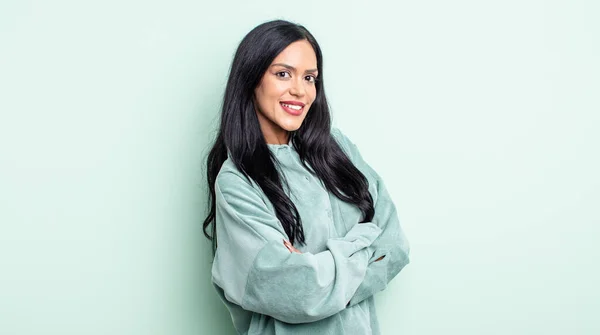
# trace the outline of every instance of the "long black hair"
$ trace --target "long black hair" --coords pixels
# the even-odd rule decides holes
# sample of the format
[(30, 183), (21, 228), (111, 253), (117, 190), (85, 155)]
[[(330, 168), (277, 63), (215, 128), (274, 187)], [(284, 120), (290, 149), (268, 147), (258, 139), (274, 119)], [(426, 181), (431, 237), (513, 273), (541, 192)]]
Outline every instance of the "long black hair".
[(204, 235), (213, 242), (213, 253), (217, 246), (215, 218), (215, 184), (217, 176), (229, 152), (230, 158), (237, 168), (248, 180), (252, 179), (259, 185), (275, 208), (277, 217), (281, 223), (291, 243), (305, 244), (305, 238), (301, 219), (297, 209), (282, 187), (284, 180), (277, 170), (278, 162), (266, 143), (262, 133), (253, 100), (255, 89), (276, 56), (292, 43), (301, 40), (307, 40), (312, 46), (316, 55), (319, 78), (316, 82), (316, 97), (299, 129), (291, 133), (292, 143), (305, 167), (316, 174), (323, 182), (327, 189), (340, 199), (357, 206), (363, 214), (363, 222), (371, 221), (374, 214), (373, 200), (369, 192), (367, 179), (353, 164), (331, 135), (331, 117), (323, 86), (323, 62), (321, 50), (316, 40), (308, 30), (300, 25), (282, 20), (275, 20), (258, 25), (245, 36), (238, 47), (231, 66), (223, 101), (218, 134), (206, 161), (210, 206), (209, 212), (203, 224)]

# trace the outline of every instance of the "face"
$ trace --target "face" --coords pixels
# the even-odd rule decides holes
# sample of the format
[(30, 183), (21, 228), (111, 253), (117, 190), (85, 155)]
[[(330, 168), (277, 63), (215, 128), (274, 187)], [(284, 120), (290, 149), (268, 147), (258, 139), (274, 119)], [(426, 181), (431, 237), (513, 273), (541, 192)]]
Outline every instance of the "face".
[(316, 96), (316, 90), (315, 81), (318, 76), (316, 55), (310, 43), (304, 39), (293, 43), (286, 47), (273, 61), (263, 76), (255, 91), (254, 101), (260, 125), (267, 143), (280, 144), (285, 144), (288, 138), (288, 132), (297, 130), (301, 125)]

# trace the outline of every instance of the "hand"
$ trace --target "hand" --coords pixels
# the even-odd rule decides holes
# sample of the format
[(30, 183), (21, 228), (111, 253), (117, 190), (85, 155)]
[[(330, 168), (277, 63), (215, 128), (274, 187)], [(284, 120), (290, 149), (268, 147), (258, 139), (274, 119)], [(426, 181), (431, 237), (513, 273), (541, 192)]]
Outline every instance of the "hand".
[(284, 239), (283, 242), (284, 246), (291, 252), (294, 252), (300, 254), (302, 253), (291, 244), (291, 243)]

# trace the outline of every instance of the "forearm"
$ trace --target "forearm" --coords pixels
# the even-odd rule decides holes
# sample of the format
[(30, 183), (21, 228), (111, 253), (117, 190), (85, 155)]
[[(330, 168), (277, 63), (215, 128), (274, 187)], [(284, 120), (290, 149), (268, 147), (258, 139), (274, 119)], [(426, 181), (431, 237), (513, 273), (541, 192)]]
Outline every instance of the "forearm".
[(385, 289), (389, 283), (410, 261), (409, 255), (410, 251), (410, 247), (397, 219), (393, 219), (388, 222), (381, 234), (373, 243), (371, 246), (375, 251), (369, 262), (363, 281), (350, 301), (349, 306), (356, 304)]
[[(357, 224), (344, 238), (333, 238), (327, 241), (327, 250), (316, 254), (291, 252), (286, 247), (283, 240), (271, 240), (257, 254), (244, 281), (240, 283), (241, 277), (234, 281), (222, 273), (228, 267), (218, 264), (213, 269), (213, 281), (225, 291), (228, 300), (239, 305), (244, 309), (267, 315), (288, 323), (300, 323), (317, 321), (337, 313), (345, 308), (348, 301), (354, 294), (363, 281), (373, 249), (369, 247), (381, 232), (380, 228), (373, 224)], [(216, 257), (216, 261), (222, 263), (227, 255), (222, 258)], [(240, 284), (244, 285), (243, 290), (238, 289)]]

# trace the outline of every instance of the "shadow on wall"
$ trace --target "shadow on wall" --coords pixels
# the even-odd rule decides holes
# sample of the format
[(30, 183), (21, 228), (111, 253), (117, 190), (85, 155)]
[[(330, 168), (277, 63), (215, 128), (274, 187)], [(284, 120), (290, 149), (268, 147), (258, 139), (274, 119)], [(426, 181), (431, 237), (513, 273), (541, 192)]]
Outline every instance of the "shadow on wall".
[(211, 148), (218, 129), (221, 101), (225, 83), (221, 85), (213, 85), (207, 90), (199, 90), (200, 94), (194, 98), (198, 105), (193, 108), (197, 111), (188, 130), (191, 135), (185, 151), (189, 153), (189, 157), (193, 157), (188, 163), (192, 164), (193, 176), (190, 182), (190, 221), (191, 227), (187, 231), (192, 232), (192, 236), (182, 236), (191, 244), (185, 256), (185, 268), (188, 276), (186, 288), (182, 288), (183, 300), (182, 309), (185, 313), (182, 322), (190, 327), (181, 334), (213, 334), (218, 335), (236, 334), (229, 312), (218, 296), (211, 282), (212, 255), (211, 242), (204, 236), (202, 225), (207, 213), (208, 202), (206, 174), (206, 158)]
[(212, 253), (210, 244), (206, 238), (202, 235), (202, 241), (198, 243), (200, 246), (197, 254), (200, 261), (196, 264), (200, 270), (196, 272), (197, 278), (196, 284), (190, 293), (191, 299), (192, 309), (198, 317), (193, 321), (198, 327), (198, 334), (236, 334), (229, 312), (219, 298), (211, 282)]

